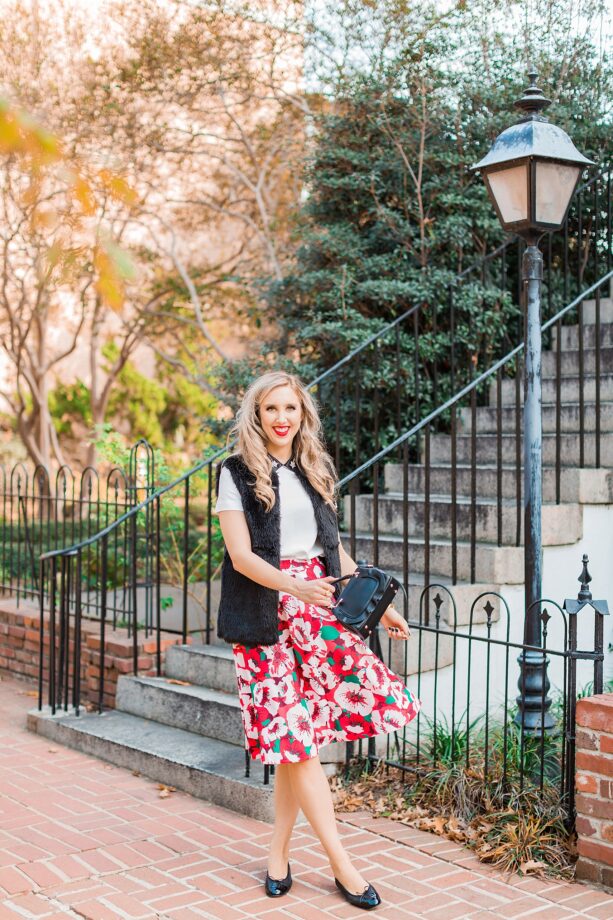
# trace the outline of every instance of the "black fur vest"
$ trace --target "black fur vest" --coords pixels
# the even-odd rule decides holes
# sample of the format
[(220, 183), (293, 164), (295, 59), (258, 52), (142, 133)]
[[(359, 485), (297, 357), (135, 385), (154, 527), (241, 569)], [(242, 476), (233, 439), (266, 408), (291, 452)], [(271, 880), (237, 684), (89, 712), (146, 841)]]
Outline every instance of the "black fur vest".
[[(230, 643), (238, 643), (250, 646), (275, 644), (279, 639), (278, 620), (279, 591), (262, 586), (234, 569), (227, 548), (224, 553), (221, 572), (221, 595), (217, 624), (217, 636)], [(218, 467), (216, 484), (217, 490), (222, 466), (227, 467), (241, 496), (244, 511), (251, 538), (252, 551), (273, 566), (280, 569), (280, 508), (278, 475), (273, 467), (271, 481), (276, 498), (273, 508), (268, 513), (252, 489), (254, 477), (239, 455), (231, 455)], [(323, 549), (324, 564), (328, 575), (340, 578), (341, 572), (338, 542), (338, 524), (336, 512), (313, 487), (298, 465), (294, 469), (312, 502), (317, 526), (317, 537)]]

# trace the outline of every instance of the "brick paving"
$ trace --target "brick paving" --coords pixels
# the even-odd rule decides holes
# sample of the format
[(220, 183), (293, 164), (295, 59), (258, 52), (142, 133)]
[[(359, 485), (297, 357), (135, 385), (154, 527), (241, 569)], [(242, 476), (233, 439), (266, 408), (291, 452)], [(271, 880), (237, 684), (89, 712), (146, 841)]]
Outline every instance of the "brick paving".
[[(269, 920), (312, 920), (363, 917), (365, 912), (350, 907), (336, 891), (321, 848), (305, 825), (297, 827), (291, 858), (294, 886), (279, 902), (266, 898), (262, 886), (270, 827), (177, 791), (163, 798), (156, 782), (31, 734), (25, 727), (25, 712), (35, 704), (32, 686), (5, 676), (0, 681), (0, 920), (17, 918), (109, 920), (176, 920), (262, 918)], [(537, 920), (584, 918), (613, 919), (613, 896), (581, 884), (506, 876), (480, 864), (467, 850), (445, 840), (386, 819), (373, 819), (366, 811), (342, 816), (342, 836), (361, 871), (376, 885), (384, 902), (373, 914), (379, 918), (443, 920), (528, 917)]]

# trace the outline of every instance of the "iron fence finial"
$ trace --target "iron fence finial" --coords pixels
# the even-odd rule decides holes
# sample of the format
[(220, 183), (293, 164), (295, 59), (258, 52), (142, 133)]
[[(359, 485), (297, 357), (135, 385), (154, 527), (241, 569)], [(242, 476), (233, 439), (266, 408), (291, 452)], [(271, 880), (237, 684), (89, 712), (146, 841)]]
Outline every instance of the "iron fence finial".
[(589, 588), (589, 584), (593, 578), (589, 573), (587, 566), (589, 561), (587, 554), (583, 554), (582, 561), (582, 571), (578, 579), (581, 584), (581, 588), (578, 594), (578, 601), (592, 601), (592, 594)]
[(602, 616), (609, 615), (608, 602), (605, 600), (594, 600), (591, 592), (589, 589), (589, 584), (592, 579), (587, 567), (589, 560), (587, 554), (583, 554), (582, 559), (582, 571), (578, 579), (582, 585), (576, 599), (570, 598), (564, 599), (563, 608), (568, 614), (577, 615), (585, 606), (591, 606), (596, 612)]

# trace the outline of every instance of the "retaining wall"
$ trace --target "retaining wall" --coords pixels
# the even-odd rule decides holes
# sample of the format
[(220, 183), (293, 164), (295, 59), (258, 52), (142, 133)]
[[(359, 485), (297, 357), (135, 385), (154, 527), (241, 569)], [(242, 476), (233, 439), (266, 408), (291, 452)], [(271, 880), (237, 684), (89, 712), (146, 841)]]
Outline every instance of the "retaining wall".
[[(7, 671), (16, 676), (37, 680), (39, 675), (40, 617), (38, 608), (29, 602), (20, 600), (19, 604), (13, 599), (0, 599), (0, 671)], [(133, 639), (125, 628), (113, 630), (106, 625), (104, 648), (104, 686), (103, 708), (114, 708), (117, 681), (120, 674), (133, 673)], [(99, 621), (83, 620), (81, 627), (81, 703), (98, 704), (102, 660)], [(150, 633), (148, 637), (138, 634), (137, 651), (139, 675), (156, 675), (156, 633)], [(50, 644), (49, 617), (46, 613), (44, 619), (45, 666), (43, 670), (44, 689), (43, 704), (47, 702), (48, 672), (47, 664)], [(162, 670), (165, 652), (169, 646), (183, 643), (179, 635), (161, 632), (161, 644)], [(74, 652), (74, 630), (71, 617), (69, 648), (71, 671)], [(56, 656), (59, 656), (59, 632), (56, 617)], [(69, 706), (73, 699), (69, 695)]]

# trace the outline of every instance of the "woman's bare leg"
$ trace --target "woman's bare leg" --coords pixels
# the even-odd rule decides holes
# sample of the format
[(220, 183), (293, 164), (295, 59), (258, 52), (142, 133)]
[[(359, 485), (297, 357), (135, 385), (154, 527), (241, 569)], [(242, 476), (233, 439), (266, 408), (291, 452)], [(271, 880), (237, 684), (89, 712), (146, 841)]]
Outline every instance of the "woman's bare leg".
[(295, 797), (289, 774), (290, 764), (279, 764), (275, 766), (274, 783), (274, 796), (275, 818), (268, 860), (268, 871), (271, 878), (280, 879), (286, 876), (289, 857), (289, 848), (291, 835), (297, 816), (300, 807)]
[(355, 868), (343, 846), (339, 834), (329, 783), (318, 756), (301, 762), (286, 764), (289, 769), (295, 799), (320, 841), (328, 857), (334, 875), (351, 893), (361, 894), (368, 883)]

